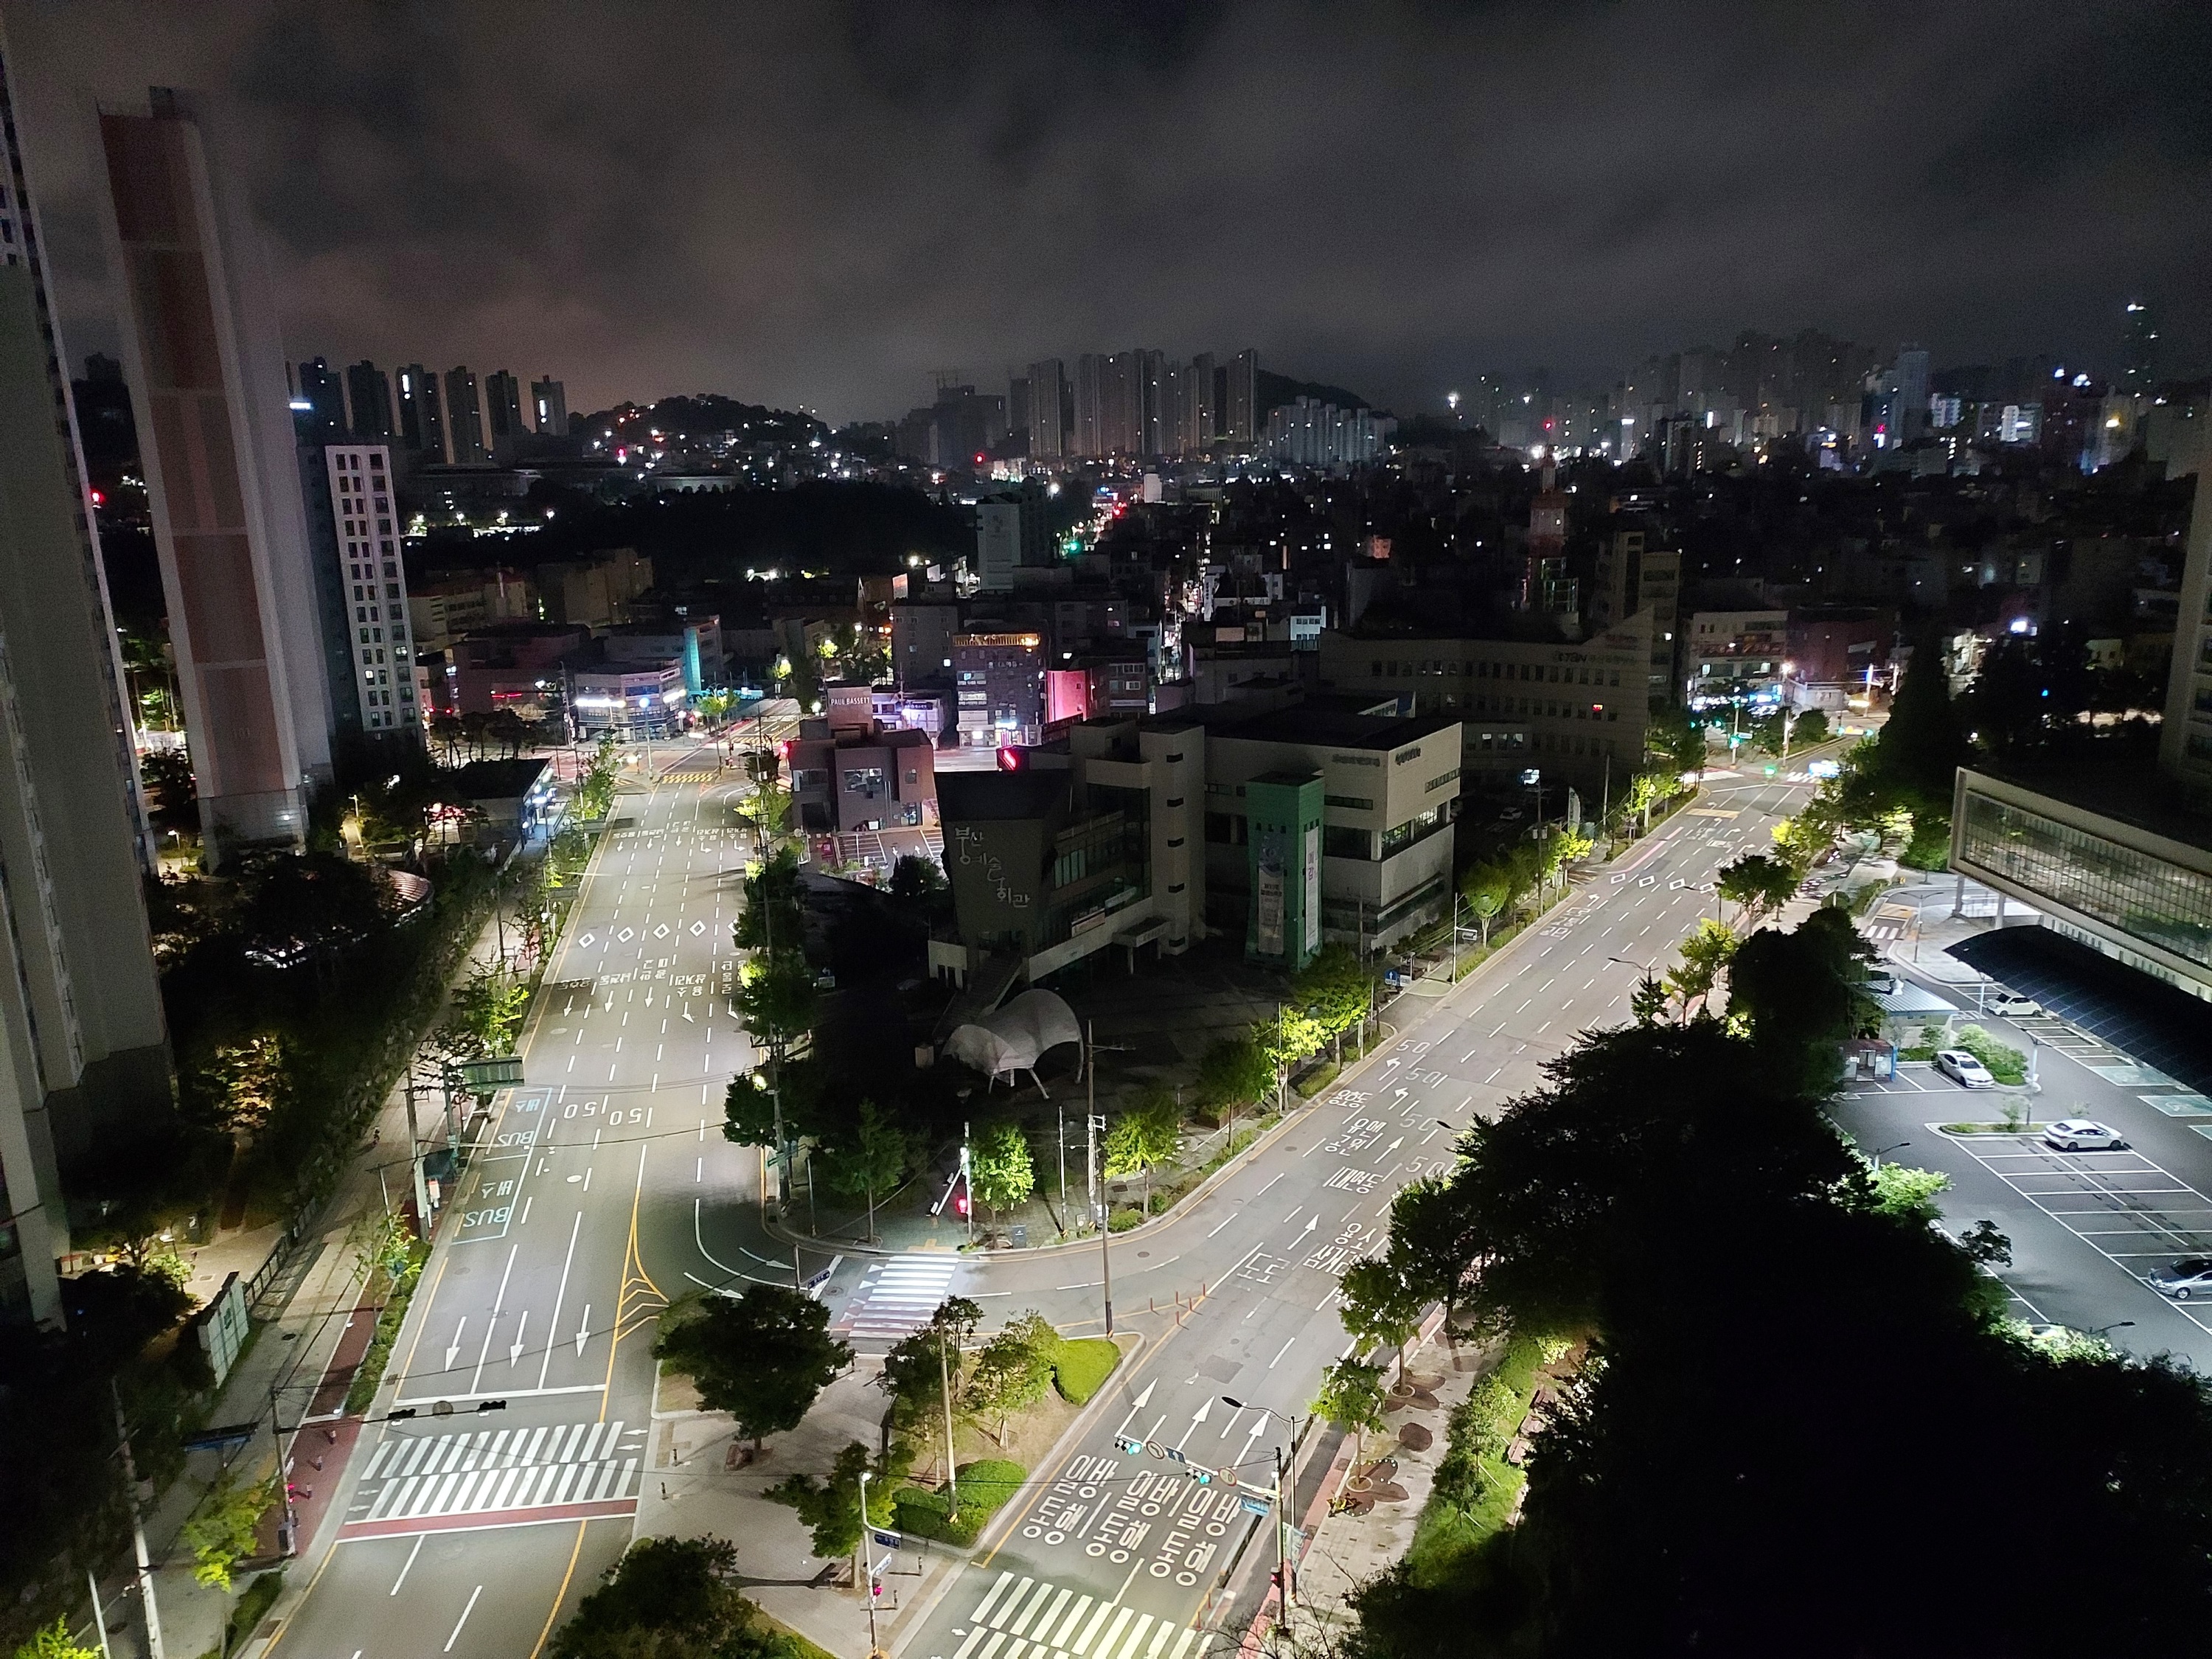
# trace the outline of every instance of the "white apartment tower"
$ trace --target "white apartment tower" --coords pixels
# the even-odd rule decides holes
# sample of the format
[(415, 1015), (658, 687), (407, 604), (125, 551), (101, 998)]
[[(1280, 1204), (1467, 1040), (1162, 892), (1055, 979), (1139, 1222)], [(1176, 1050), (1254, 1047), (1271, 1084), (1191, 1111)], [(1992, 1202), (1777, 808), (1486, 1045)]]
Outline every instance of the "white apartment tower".
[(421, 732), (422, 717), (417, 695), (400, 538), (387, 446), (338, 444), (324, 447), (336, 544), (349, 608), (349, 635), (363, 731), (372, 735)]

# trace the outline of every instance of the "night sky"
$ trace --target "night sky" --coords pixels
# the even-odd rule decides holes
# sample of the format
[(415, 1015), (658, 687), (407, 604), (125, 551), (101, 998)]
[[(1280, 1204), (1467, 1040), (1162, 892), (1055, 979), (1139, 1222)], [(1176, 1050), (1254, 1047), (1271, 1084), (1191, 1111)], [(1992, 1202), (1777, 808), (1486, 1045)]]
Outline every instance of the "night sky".
[(109, 5), (9, 0), (6, 15), (72, 354), (112, 345), (106, 278), (90, 199), (90, 101), (161, 82), (222, 95), (268, 222), (288, 351), (562, 377), (571, 408), (702, 389), (849, 418), (892, 416), (927, 398), (940, 368), (995, 390), (1030, 357), (1146, 344), (1179, 355), (1256, 346), (1265, 364), (1413, 411), (1475, 374), (1548, 364), (1559, 386), (1600, 380), (1653, 352), (1812, 325), (1887, 349), (1917, 338), (1943, 364), (2048, 350), (2100, 373), (2116, 369), (2122, 302), (2140, 295), (2160, 307), (2168, 373), (2212, 360), (2212, 4), (1982, 0), (1851, 4), (1568, 0), (1564, 3), (963, 4), (935, 0), (767, 4)]

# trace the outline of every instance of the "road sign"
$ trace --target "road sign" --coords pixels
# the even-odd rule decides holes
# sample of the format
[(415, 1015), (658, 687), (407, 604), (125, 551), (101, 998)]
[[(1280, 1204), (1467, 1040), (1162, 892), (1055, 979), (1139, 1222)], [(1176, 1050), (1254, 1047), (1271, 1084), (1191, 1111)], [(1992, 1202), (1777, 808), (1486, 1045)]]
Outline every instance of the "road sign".
[(878, 1547), (888, 1550), (896, 1550), (902, 1547), (903, 1541), (902, 1534), (896, 1531), (882, 1529), (872, 1529), (871, 1535), (873, 1543)]
[(805, 1279), (803, 1288), (809, 1295), (817, 1292), (829, 1283), (831, 1274), (831, 1269), (826, 1267)]
[(520, 1057), (509, 1056), (465, 1061), (454, 1067), (459, 1083), (472, 1091), (521, 1085), (524, 1081), (523, 1063)]
[(1168, 1459), (1181, 1464), (1188, 1462), (1185, 1455), (1179, 1448), (1170, 1448), (1165, 1449), (1165, 1455)]
[(1266, 1516), (1271, 1512), (1272, 1505), (1268, 1501), (1247, 1495), (1240, 1500), (1243, 1510), (1257, 1516)]
[(252, 1439), (258, 1426), (254, 1422), (208, 1428), (185, 1437), (181, 1443), (184, 1449), (230, 1449), (244, 1446)]

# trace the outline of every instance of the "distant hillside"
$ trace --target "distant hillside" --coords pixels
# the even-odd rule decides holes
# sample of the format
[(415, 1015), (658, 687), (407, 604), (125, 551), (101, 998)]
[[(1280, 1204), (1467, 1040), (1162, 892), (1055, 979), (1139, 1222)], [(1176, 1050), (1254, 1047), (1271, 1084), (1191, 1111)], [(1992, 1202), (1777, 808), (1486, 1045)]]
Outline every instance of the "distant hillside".
[(813, 437), (828, 437), (829, 428), (811, 416), (738, 401), (718, 394), (702, 393), (690, 397), (673, 396), (644, 405), (628, 403), (581, 417), (573, 428), (588, 436), (598, 436), (612, 428), (619, 439), (635, 442), (648, 430), (682, 435), (694, 442), (724, 435), (742, 442), (802, 446)]
[(1290, 404), (1302, 395), (1343, 409), (1364, 409), (1371, 406), (1365, 399), (1347, 389), (1320, 383), (1297, 380), (1261, 368), (1257, 372), (1257, 390), (1260, 410), (1263, 412)]

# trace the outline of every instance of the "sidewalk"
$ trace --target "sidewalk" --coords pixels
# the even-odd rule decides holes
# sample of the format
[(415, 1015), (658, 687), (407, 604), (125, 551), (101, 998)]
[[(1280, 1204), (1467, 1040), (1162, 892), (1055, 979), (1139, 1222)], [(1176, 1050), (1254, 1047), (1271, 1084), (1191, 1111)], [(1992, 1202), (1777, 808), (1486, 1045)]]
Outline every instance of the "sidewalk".
[[(243, 1448), (189, 1452), (181, 1475), (157, 1497), (144, 1517), (166, 1650), (172, 1659), (217, 1649), (236, 1596), (194, 1581), (191, 1557), (178, 1533), (226, 1467), (242, 1481), (265, 1480), (276, 1468), (277, 1447), (270, 1428), (272, 1403), (283, 1425), (304, 1425), (289, 1449), (298, 1525), (295, 1559), (307, 1556), (342, 1474), (357, 1425), (337, 1420), (351, 1370), (367, 1345), (376, 1310), (362, 1304), (363, 1273), (349, 1238), (359, 1222), (384, 1210), (386, 1183), (395, 1205), (407, 1197), (407, 1121), (404, 1079), (393, 1085), (356, 1158), (261, 1299), (249, 1340), (206, 1413), (210, 1425), (252, 1425), (253, 1437)], [(284, 1236), (283, 1223), (229, 1234), (189, 1253), (193, 1296), (210, 1297), (232, 1271), (249, 1279)], [(144, 1632), (127, 1559), (101, 1582), (112, 1648), (118, 1659), (140, 1659)], [(489, 918), (454, 973), (454, 986), (496, 955), (496, 926)], [(240, 1591), (262, 1571), (288, 1565), (272, 1556), (240, 1564), (233, 1584)], [(426, 1139), (436, 1137), (439, 1106), (423, 1109), (418, 1092), (418, 1115)], [(263, 1542), (275, 1549), (276, 1515), (263, 1526)]]

